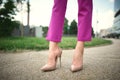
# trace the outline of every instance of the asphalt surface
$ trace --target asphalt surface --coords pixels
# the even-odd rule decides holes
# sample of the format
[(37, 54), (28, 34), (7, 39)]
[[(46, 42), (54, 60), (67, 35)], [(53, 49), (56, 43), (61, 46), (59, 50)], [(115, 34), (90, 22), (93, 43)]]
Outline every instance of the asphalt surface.
[(47, 72), (42, 72), (40, 69), (46, 62), (47, 61), (48, 51), (30, 51), (18, 53), (0, 53), (0, 80), (120, 80), (120, 39), (118, 40), (112, 39), (113, 43), (112, 45), (101, 46), (99, 47), (85, 48), (84, 57), (84, 63), (83, 70), (75, 73), (72, 73), (70, 70), (71, 63), (74, 50), (63, 50), (62, 61), (62, 66), (60, 69), (59, 64), (57, 64), (57, 68), (55, 71)]

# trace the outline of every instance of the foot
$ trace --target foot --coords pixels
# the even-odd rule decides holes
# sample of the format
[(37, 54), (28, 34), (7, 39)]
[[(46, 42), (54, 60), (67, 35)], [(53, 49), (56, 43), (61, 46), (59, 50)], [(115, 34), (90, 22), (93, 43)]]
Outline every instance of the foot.
[(83, 56), (81, 55), (80, 57), (80, 54), (76, 53), (75, 52), (73, 59), (71, 67), (71, 71), (73, 72), (80, 71), (83, 67)]
[(51, 71), (56, 69), (57, 58), (61, 56), (62, 50), (59, 48), (55, 48), (57, 49), (51, 50), (49, 52), (48, 61), (46, 65), (41, 68), (42, 71)]
[(72, 73), (73, 72), (81, 70), (83, 66), (83, 58), (84, 46), (84, 42), (80, 41), (78, 41), (76, 46), (74, 54), (72, 63), (71, 68)]

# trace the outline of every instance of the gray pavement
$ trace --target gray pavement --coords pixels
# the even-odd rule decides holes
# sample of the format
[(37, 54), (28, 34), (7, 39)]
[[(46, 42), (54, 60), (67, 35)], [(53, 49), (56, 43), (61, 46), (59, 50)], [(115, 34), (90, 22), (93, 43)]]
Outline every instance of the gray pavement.
[(55, 71), (47, 72), (42, 72), (40, 69), (46, 62), (47, 61), (48, 51), (30, 51), (18, 53), (0, 53), (0, 80), (120, 80), (120, 40), (118, 40), (112, 39), (113, 43), (112, 45), (101, 46), (99, 47), (85, 48), (84, 59), (84, 69), (81, 71), (74, 73), (73, 73), (69, 70), (71, 65), (72, 59), (73, 54), (74, 50), (63, 50), (62, 61), (62, 66), (63, 67), (59, 68), (59, 64), (57, 64), (57, 68)]

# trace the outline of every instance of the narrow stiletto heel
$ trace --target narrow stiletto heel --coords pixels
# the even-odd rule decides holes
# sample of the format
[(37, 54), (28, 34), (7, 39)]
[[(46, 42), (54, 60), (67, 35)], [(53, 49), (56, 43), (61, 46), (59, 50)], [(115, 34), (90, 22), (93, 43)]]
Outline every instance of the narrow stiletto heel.
[(60, 66), (61, 69), (61, 61), (62, 49), (61, 51), (58, 55)]
[(61, 69), (61, 56), (59, 56), (60, 67)]

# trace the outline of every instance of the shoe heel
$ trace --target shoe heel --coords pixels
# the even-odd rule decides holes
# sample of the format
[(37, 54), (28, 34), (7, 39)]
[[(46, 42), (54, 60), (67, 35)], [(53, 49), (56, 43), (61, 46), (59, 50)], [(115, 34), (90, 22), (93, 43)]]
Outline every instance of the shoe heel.
[(59, 56), (60, 67), (61, 69), (61, 56)]
[(62, 50), (58, 57), (59, 59), (60, 67), (61, 69), (61, 60)]

